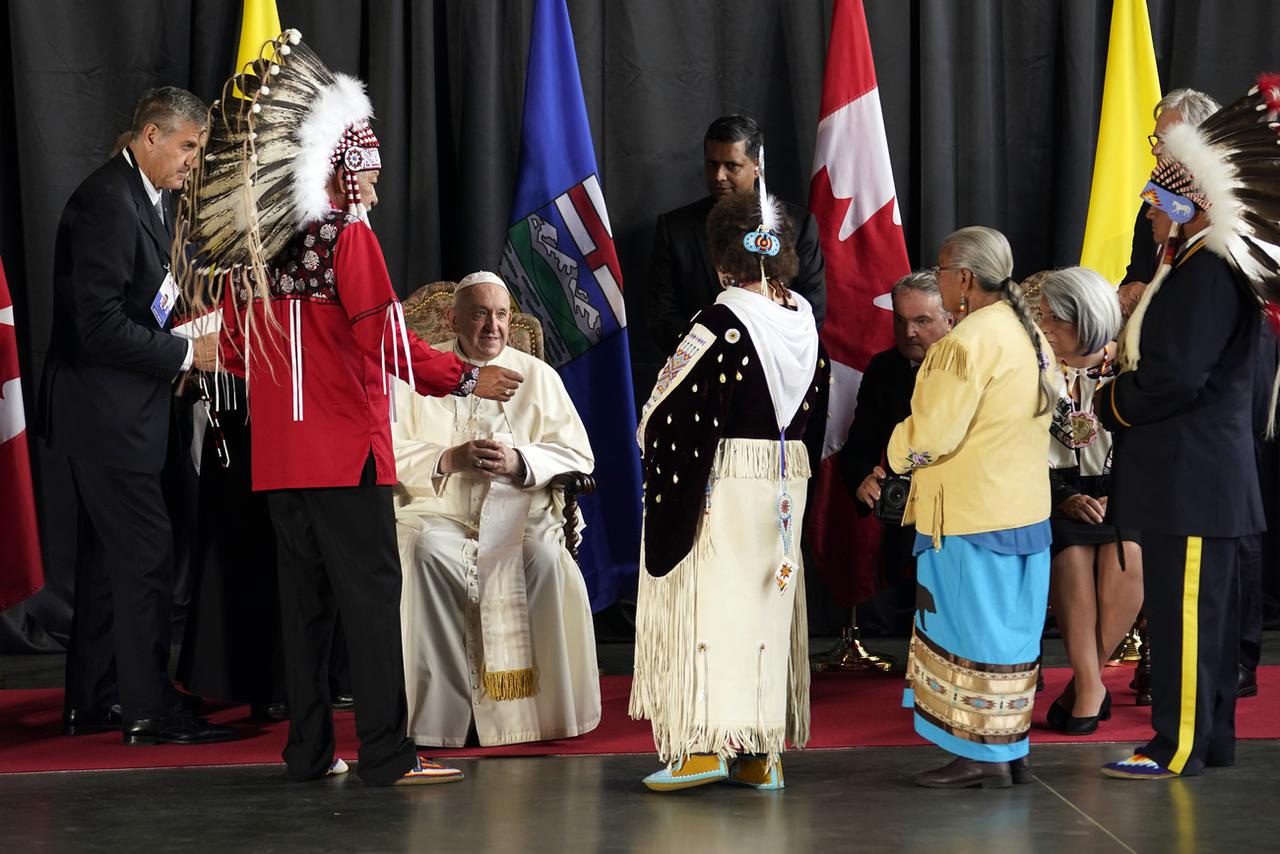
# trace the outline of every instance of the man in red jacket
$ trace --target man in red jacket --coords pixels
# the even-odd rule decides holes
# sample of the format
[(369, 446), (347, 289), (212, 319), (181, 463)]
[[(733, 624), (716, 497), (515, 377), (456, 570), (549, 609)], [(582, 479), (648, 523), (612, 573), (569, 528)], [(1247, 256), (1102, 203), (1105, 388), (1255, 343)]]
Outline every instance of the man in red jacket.
[[(478, 368), (420, 342), (407, 328), (376, 238), (367, 223), (367, 210), (377, 204), (376, 185), (381, 167), (377, 141), (368, 123), (373, 110), (359, 80), (328, 72), (310, 52), (297, 45), (289, 57), (313, 75), (314, 87), (285, 63), (270, 87), (294, 99), (311, 98), (307, 116), (289, 138), (288, 157), (276, 157), (264, 133), (255, 154), (259, 175), (276, 163), (289, 173), (289, 206), (284, 211), (297, 229), (283, 250), (265, 265), (266, 284), (251, 291), (240, 278), (227, 288), (223, 301), (224, 358), (227, 369), (246, 376), (252, 434), (253, 489), (268, 492), (268, 504), (277, 536), (282, 632), (291, 727), (284, 755), (291, 780), (310, 780), (347, 770), (336, 756), (327, 678), (335, 618), (341, 613), (350, 658), (360, 745), (358, 774), (369, 785), (460, 781), (462, 773), (421, 759), (408, 737), (399, 622), (400, 573), (391, 490), (396, 478), (390, 431), (389, 373), (401, 377), (423, 395), (468, 394), (509, 402), (523, 377), (496, 366)], [(273, 212), (264, 207), (248, 227), (265, 231)], [(221, 143), (215, 131), (208, 147), (213, 153)], [(272, 110), (265, 91), (257, 99)]]

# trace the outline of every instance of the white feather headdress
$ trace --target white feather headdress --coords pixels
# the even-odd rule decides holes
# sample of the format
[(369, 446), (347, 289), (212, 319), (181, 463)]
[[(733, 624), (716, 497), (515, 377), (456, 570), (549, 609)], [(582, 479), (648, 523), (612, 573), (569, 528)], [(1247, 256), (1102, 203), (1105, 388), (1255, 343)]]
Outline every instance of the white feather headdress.
[(1276, 134), (1280, 127), (1280, 75), (1264, 74), (1245, 96), (1206, 119), (1198, 126), (1185, 123), (1170, 128), (1165, 139), (1164, 156), (1180, 163), (1190, 175), (1205, 200), (1204, 208), (1211, 226), (1205, 238), (1205, 247), (1227, 260), (1248, 282), (1261, 301), (1280, 304), (1280, 140)]

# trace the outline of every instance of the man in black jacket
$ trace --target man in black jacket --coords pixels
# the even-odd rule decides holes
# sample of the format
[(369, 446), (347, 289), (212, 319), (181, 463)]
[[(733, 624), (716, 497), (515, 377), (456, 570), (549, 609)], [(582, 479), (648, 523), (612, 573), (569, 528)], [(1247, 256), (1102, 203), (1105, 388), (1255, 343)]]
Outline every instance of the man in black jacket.
[(77, 555), (74, 616), (67, 658), (64, 729), (72, 735), (124, 727), (124, 743), (197, 743), (235, 738), (235, 731), (193, 718), (183, 710), (167, 672), (174, 587), (174, 541), (160, 486), (170, 432), (171, 382), (187, 368), (212, 369), (217, 336), (192, 341), (170, 334), (177, 288), (168, 270), (175, 215), (174, 192), (181, 189), (196, 160), (206, 121), (206, 107), (191, 93), (172, 86), (146, 91), (135, 109), (128, 146), (83, 181), (66, 205), (57, 230), (54, 277), (55, 312), (49, 354), (41, 388), (41, 431), (53, 452), (67, 456), (77, 500)]
[[(892, 430), (910, 414), (910, 404), (918, 369), (929, 347), (950, 331), (954, 320), (943, 307), (935, 273), (921, 270), (900, 279), (891, 289), (895, 346), (872, 357), (858, 389), (856, 408), (846, 441), (839, 452), (839, 466), (845, 486), (860, 504), (860, 511), (869, 512), (879, 498), (886, 473), (881, 465)], [(910, 631), (916, 593), (913, 551), (915, 527), (886, 524), (882, 534), (881, 548), (885, 577), (890, 589), (864, 603), (858, 603), (861, 627), (891, 634)]]
[[(1152, 739), (1131, 758), (1104, 766), (1105, 775), (1130, 779), (1153, 779), (1197, 775), (1206, 766), (1232, 765), (1235, 751), (1234, 723), (1239, 647), (1239, 542), (1265, 527), (1257, 479), (1252, 419), (1254, 367), (1261, 318), (1256, 300), (1225, 260), (1206, 248), (1207, 204), (1193, 185), (1168, 180), (1175, 202), (1157, 201), (1176, 213), (1194, 203), (1194, 216), (1181, 227), (1185, 242), (1174, 257), (1170, 275), (1141, 302), (1121, 340), (1121, 374), (1095, 394), (1095, 412), (1115, 438), (1108, 517), (1118, 528), (1142, 531), (1145, 599), (1152, 653)], [(1166, 244), (1171, 228), (1170, 214), (1154, 206), (1148, 209), (1156, 242)]]
[[(709, 256), (706, 229), (707, 217), (717, 200), (736, 192), (753, 192), (760, 171), (759, 163), (762, 135), (758, 124), (750, 117), (734, 115), (718, 118), (708, 127), (703, 144), (705, 181), (709, 196), (658, 216), (652, 248), (646, 299), (648, 328), (655, 344), (664, 357), (674, 351), (695, 313), (714, 302), (722, 288)], [(811, 304), (817, 326), (821, 328), (825, 310), (825, 273), (816, 220), (806, 209), (783, 201), (785, 211), (795, 227), (799, 272), (789, 287)]]

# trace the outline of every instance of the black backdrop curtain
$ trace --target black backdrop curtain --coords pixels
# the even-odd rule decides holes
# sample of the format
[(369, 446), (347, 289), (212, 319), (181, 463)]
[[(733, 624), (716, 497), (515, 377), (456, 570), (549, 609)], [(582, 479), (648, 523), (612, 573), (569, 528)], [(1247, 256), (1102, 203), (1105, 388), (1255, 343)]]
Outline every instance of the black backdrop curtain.
[[(865, 0), (898, 195), (912, 262), (927, 266), (944, 234), (962, 225), (987, 223), (1011, 238), (1019, 275), (1076, 261), (1083, 236), (1112, 3), (1107, 0)], [(655, 215), (701, 195), (700, 136), (711, 118), (729, 112), (748, 112), (762, 121), (768, 145), (771, 189), (801, 203), (807, 192), (830, 17), (830, 0), (568, 0), (587, 105), (626, 286), (638, 394), (645, 394), (659, 358), (644, 334), (643, 296), (649, 240)], [(298, 29), (329, 65), (368, 80), (385, 164), (373, 223), (402, 296), (423, 282), (496, 266), (513, 191), (532, 0), (277, 0), (282, 24)], [(58, 216), (73, 187), (106, 158), (143, 88), (165, 84), (183, 85), (208, 101), (215, 97), (234, 60), (241, 6), (233, 0), (10, 0), (0, 36), (10, 49), (0, 68), (0, 249), (14, 297), (28, 410), (32, 407), (50, 327), (53, 238)], [(1280, 24), (1280, 5), (1268, 0), (1147, 0), (1163, 88), (1194, 86), (1226, 101), (1244, 92), (1256, 72), (1278, 65), (1269, 39)], [(49, 589), (3, 616), (0, 649), (53, 648), (68, 629), (75, 509), (62, 466), (37, 447), (33, 452)]]

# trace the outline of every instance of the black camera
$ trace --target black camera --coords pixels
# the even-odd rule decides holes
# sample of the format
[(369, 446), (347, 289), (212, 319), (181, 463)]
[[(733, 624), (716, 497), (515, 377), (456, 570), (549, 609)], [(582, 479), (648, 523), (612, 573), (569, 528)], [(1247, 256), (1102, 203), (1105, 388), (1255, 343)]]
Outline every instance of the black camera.
[(883, 523), (901, 525), (911, 485), (911, 475), (890, 474), (880, 482), (880, 496), (873, 505), (873, 515)]

